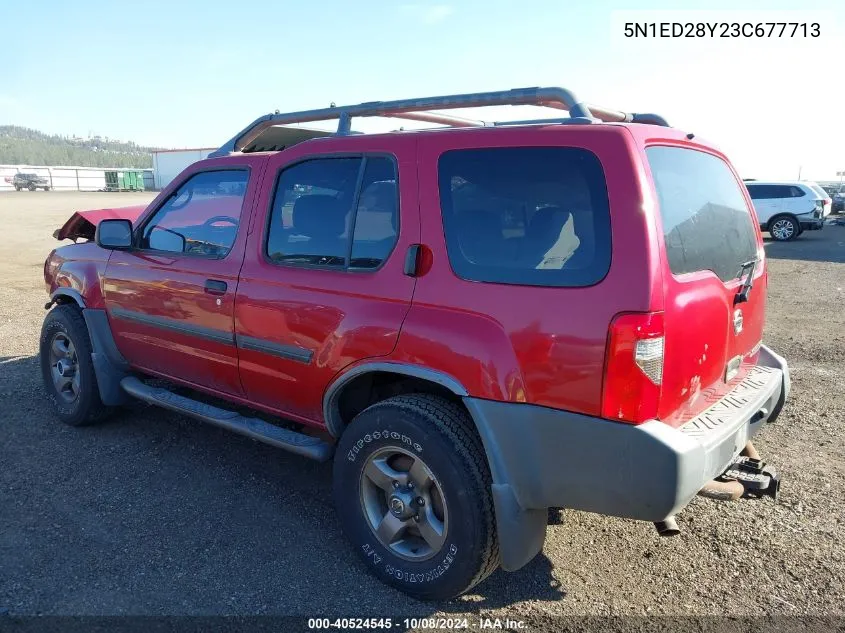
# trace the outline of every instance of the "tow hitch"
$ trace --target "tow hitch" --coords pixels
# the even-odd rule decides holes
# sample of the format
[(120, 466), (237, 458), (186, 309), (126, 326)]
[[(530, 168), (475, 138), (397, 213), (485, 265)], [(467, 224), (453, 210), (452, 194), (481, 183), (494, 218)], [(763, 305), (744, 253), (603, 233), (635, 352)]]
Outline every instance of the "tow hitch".
[(743, 450), (741, 455), (735, 458), (722, 475), (705, 485), (698, 494), (705, 497), (719, 500), (732, 501), (744, 497), (760, 498), (764, 496), (770, 496), (776, 501), (780, 484), (780, 480), (774, 467), (769, 466), (762, 460), (750, 440)]
[(743, 485), (746, 495), (759, 498), (765, 496), (770, 496), (776, 501), (780, 484), (776, 470), (758, 458), (738, 456), (721, 477), (727, 479), (733, 479), (738, 481)]

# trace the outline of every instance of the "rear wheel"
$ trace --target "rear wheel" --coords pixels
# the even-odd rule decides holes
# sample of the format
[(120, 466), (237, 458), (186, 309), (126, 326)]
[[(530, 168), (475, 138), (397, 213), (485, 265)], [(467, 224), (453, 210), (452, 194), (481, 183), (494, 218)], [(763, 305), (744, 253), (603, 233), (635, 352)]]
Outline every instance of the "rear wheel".
[(488, 466), (480, 440), (472, 429), (472, 421), (459, 405), (433, 395), (415, 394), (397, 396), (373, 405), (358, 415), (341, 438), (335, 458), (334, 473), (334, 498), (344, 531), (372, 573), (385, 582), (415, 597), (423, 599), (447, 599), (463, 593), (487, 577), (498, 565), (499, 559)]
[(102, 404), (91, 357), (91, 344), (86, 324), (80, 310), (73, 305), (60, 305), (49, 312), (45, 318), (40, 337), (40, 356), (43, 384), (57, 417), (68, 425), (80, 426), (96, 422), (104, 418), (112, 409)]
[(788, 241), (793, 239), (799, 235), (801, 231), (799, 222), (794, 218), (790, 216), (777, 216), (770, 221), (769, 227), (769, 231), (773, 238), (778, 241)]

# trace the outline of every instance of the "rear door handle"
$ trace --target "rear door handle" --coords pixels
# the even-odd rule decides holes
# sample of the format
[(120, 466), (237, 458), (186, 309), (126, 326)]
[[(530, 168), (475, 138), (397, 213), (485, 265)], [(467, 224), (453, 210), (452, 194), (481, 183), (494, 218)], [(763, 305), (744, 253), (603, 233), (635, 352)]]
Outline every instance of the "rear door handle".
[(205, 287), (204, 288), (206, 293), (214, 295), (223, 295), (227, 290), (227, 283), (223, 281), (211, 279), (207, 279), (205, 283)]

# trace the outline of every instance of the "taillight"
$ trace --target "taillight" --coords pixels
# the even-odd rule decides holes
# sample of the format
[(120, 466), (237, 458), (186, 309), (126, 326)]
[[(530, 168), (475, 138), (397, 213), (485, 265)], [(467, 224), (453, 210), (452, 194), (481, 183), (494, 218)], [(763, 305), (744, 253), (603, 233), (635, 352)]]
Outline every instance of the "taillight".
[(656, 417), (660, 398), (663, 369), (664, 349), (664, 322), (662, 313), (649, 313), (623, 314), (614, 318), (610, 326), (602, 398), (602, 418), (638, 424)]

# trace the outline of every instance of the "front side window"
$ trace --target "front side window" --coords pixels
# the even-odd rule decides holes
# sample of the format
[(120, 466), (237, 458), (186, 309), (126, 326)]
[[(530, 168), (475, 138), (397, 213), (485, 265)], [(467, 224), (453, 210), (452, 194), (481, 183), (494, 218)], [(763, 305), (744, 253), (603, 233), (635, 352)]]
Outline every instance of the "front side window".
[(339, 157), (314, 159), (296, 164), (283, 170), (278, 180), (271, 215), (266, 248), (267, 257), (274, 263), (317, 266), (342, 269), (377, 269), (393, 250), (398, 234), (398, 195), (396, 171), (393, 161), (385, 157)]
[(448, 254), (452, 268), (459, 277), (467, 280), (509, 284), (561, 287), (575, 287), (591, 285), (601, 280), (609, 270), (611, 251), (610, 216), (604, 172), (596, 155), (581, 148), (542, 147), (455, 150), (444, 153), (439, 160), (439, 192)]
[(222, 258), (226, 256), (234, 243), (240, 222), (249, 174), (247, 170), (221, 170), (197, 173), (184, 182), (155, 213), (143, 229), (140, 245), (142, 249)]

